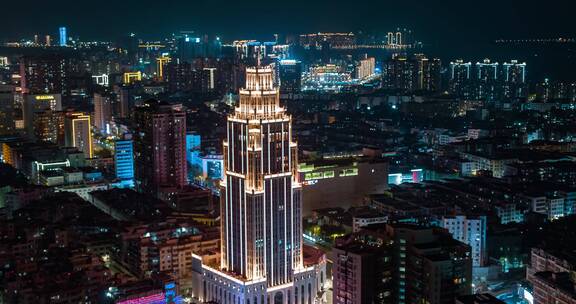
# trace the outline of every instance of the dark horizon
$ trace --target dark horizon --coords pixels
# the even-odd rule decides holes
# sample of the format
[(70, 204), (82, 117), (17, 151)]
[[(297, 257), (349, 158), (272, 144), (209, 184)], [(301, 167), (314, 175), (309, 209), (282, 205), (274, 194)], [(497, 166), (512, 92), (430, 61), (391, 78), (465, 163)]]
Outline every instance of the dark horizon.
[(491, 41), (501, 38), (548, 38), (576, 35), (576, 30), (571, 23), (570, 13), (574, 5), (561, 1), (552, 0), (547, 6), (537, 5), (535, 0), (523, 1), (500, 1), (492, 0), (463, 4), (459, 1), (449, 0), (439, 3), (423, 0), (416, 0), (407, 5), (403, 3), (383, 1), (365, 1), (359, 4), (341, 0), (331, 1), (313, 1), (293, 0), (290, 5), (259, 0), (248, 3), (228, 0), (220, 1), (199, 1), (187, 2), (168, 0), (161, 3), (149, 0), (119, 2), (107, 0), (89, 4), (66, 0), (56, 2), (32, 1), (27, 7), (35, 9), (23, 10), (20, 2), (9, 2), (4, 5), (6, 12), (22, 12), (18, 14), (7, 14), (3, 18), (5, 26), (0, 27), (0, 39), (15, 39), (36, 34), (56, 34), (58, 26), (67, 26), (70, 36), (79, 36), (83, 39), (94, 39), (113, 40), (124, 34), (132, 32), (145, 39), (159, 39), (180, 30), (193, 30), (200, 33), (219, 34), (225, 39), (264, 39), (276, 33), (296, 33), (326, 31), (363, 31), (380, 33), (399, 27), (405, 27), (413, 29), (418, 39), (429, 44), (441, 44), (446, 47), (458, 44), (479, 41)]

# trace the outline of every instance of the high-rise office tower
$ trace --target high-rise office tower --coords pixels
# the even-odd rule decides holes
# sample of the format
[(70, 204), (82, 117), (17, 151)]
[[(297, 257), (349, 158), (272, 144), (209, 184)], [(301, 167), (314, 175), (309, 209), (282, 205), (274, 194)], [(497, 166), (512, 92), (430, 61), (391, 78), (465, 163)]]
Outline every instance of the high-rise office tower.
[(109, 95), (101, 93), (95, 93), (93, 101), (94, 105), (94, 125), (102, 134), (107, 134), (109, 129), (109, 124), (112, 118), (112, 99)]
[[(293, 268), (301, 263), (301, 224), (299, 219), (300, 209), (300, 186), (295, 177), (297, 150), (296, 143), (292, 142), (290, 119), (279, 105), (278, 89), (273, 86), (273, 69), (256, 67), (247, 71), (246, 89), (240, 91), (240, 104), (233, 116), (228, 119), (228, 135), (223, 147), (226, 160), (225, 167), (227, 171), (225, 186), (222, 190), (223, 207), (222, 267), (247, 276), (248, 278), (261, 276), (266, 277), (268, 284), (274, 286), (291, 280)], [(250, 238), (258, 230), (255, 217), (251, 222), (240, 225), (242, 211), (249, 213), (262, 213), (262, 218), (268, 223), (261, 228), (260, 235), (255, 235), (256, 238), (269, 238), (260, 249), (249, 252), (244, 247), (253, 242), (242, 237)], [(248, 195), (245, 200), (241, 195), (252, 190), (254, 194)], [(234, 231), (239, 231), (240, 235), (233, 236)], [(263, 120), (256, 123), (249, 120)], [(265, 263), (256, 262), (266, 259)], [(260, 202), (268, 201), (260, 206)]]
[(60, 27), (59, 30), (59, 45), (62, 46), (67, 46), (67, 28), (65, 27)]
[(187, 185), (186, 142), (186, 114), (181, 104), (170, 104), (154, 100), (150, 100), (142, 105), (135, 108), (134, 114), (135, 130), (134, 135), (135, 169), (138, 189), (143, 192), (154, 193), (164, 187), (182, 187)]
[(280, 90), (281, 93), (296, 93), (300, 92), (301, 86), (301, 79), (302, 69), (301, 62), (296, 60), (291, 60), (285, 59), (280, 61), (279, 68)]
[(83, 152), (86, 158), (92, 158), (93, 156), (92, 136), (91, 125), (91, 120), (90, 115), (82, 113), (67, 113), (64, 120), (65, 138), (65, 145), (69, 147), (76, 147), (78, 150)]
[(14, 113), (14, 87), (9, 85), (0, 85), (0, 135), (11, 134), (15, 132)]
[(315, 299), (317, 287), (315, 266), (305, 267), (302, 252), (301, 199), (301, 185), (297, 178), (297, 145), (292, 139), (291, 118), (279, 104), (279, 89), (274, 84), (274, 70), (272, 66), (263, 67), (257, 66), (246, 70), (245, 88), (240, 90), (240, 100), (233, 113), (228, 117), (226, 138), (224, 142), (224, 161), (225, 175), (221, 184), (221, 258), (219, 268), (201, 264), (201, 257), (195, 256), (195, 296), (202, 301), (215, 301), (219, 303), (312, 303)]

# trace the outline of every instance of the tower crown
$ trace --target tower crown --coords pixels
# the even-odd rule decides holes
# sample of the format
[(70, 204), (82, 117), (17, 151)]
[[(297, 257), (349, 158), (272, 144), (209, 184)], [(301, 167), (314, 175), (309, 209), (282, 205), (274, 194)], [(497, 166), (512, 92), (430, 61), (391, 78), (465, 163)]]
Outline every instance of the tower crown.
[(279, 90), (275, 83), (274, 70), (271, 66), (257, 67), (250, 67), (246, 69), (246, 79), (245, 88), (240, 90), (240, 96), (238, 105), (236, 108), (234, 116), (240, 119), (278, 119), (284, 117), (284, 108), (280, 106), (279, 99)]
[(246, 77), (245, 90), (254, 91), (271, 91), (276, 90), (274, 83), (274, 78), (273, 69), (269, 66), (263, 67), (257, 66), (255, 67), (251, 67), (246, 69)]

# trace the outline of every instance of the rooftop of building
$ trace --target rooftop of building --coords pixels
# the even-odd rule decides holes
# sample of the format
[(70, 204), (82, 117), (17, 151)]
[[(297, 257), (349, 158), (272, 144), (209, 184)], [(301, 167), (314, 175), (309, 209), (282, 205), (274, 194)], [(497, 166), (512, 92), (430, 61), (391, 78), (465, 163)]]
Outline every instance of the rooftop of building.
[(108, 190), (101, 190), (92, 192), (91, 195), (104, 203), (108, 206), (118, 211), (127, 217), (138, 220), (159, 219), (164, 217), (171, 213), (170, 208), (163, 202), (151, 196), (134, 191), (130, 189), (124, 189), (115, 188)]
[(364, 207), (353, 207), (348, 210), (349, 213), (355, 218), (377, 218), (385, 216), (385, 215), (367, 206), (362, 206)]
[(370, 255), (378, 253), (380, 253), (383, 248), (381, 248), (365, 243), (358, 241), (349, 241), (351, 242), (342, 243), (335, 246), (333, 247), (336, 249), (344, 251), (358, 255)]
[(484, 294), (476, 294), (460, 296), (456, 298), (456, 304), (505, 304), (505, 302), (500, 300), (491, 294), (486, 293)]
[(385, 194), (377, 194), (373, 195), (369, 195), (372, 202), (375, 202), (381, 205), (385, 205), (385, 206), (393, 208), (397, 210), (406, 211), (412, 211), (420, 209), (421, 208), (417, 206), (408, 202), (402, 201), (399, 200), (395, 198)]
[(532, 168), (537, 169), (541, 168), (550, 167), (556, 169), (563, 169), (561, 168), (573, 169), (576, 165), (576, 161), (570, 160), (559, 160), (561, 161), (550, 162), (546, 162), (526, 163), (516, 163), (506, 165), (508, 166), (519, 169), (527, 169)]
[(320, 158), (312, 160), (307, 160), (306, 162), (299, 164), (304, 168), (313, 168), (315, 170), (326, 168), (334, 168), (341, 167), (356, 166), (359, 162), (370, 163), (386, 163), (388, 159), (382, 158), (377, 158), (365, 156), (359, 156), (355, 157), (346, 157), (338, 158), (340, 157), (330, 158)]
[(548, 161), (554, 161), (571, 160), (571, 158), (562, 153), (556, 152), (551, 152), (538, 150), (524, 149), (514, 149), (512, 150), (507, 150), (499, 151), (496, 153), (491, 153), (491, 154), (479, 152), (469, 152), (465, 153), (494, 160), (507, 160), (516, 159), (520, 162), (525, 163), (532, 163)]
[(305, 266), (315, 265), (319, 263), (324, 259), (325, 259), (325, 253), (321, 250), (312, 246), (311, 246), (304, 244), (302, 248), (303, 250), (303, 262)]
[(153, 98), (147, 100), (140, 105), (135, 107), (135, 111), (139, 111), (148, 112), (150, 111), (164, 113), (176, 111), (180, 111), (183, 109), (181, 104), (171, 103), (167, 101), (154, 99)]
[(34, 161), (43, 162), (61, 162), (66, 161), (67, 157), (63, 150), (58, 146), (54, 144), (41, 142), (34, 143), (26, 142), (16, 142), (7, 144), (12, 148), (21, 151), (23, 157)]
[(531, 247), (541, 249), (551, 255), (563, 260), (572, 265), (576, 265), (576, 215), (572, 215), (539, 225), (527, 225), (528, 232), (524, 232), (531, 236), (529, 239)]
[(535, 274), (535, 277), (542, 280), (546, 282), (557, 290), (561, 290), (564, 293), (568, 295), (573, 299), (576, 299), (576, 282), (571, 278), (571, 274), (567, 272), (562, 272), (556, 273), (548, 271), (543, 272), (539, 272)]

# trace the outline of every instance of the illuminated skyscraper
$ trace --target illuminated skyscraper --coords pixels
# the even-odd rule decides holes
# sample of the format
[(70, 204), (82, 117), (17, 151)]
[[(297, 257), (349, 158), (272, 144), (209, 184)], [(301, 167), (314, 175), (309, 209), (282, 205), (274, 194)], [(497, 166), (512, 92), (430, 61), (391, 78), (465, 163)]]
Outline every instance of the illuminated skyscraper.
[(465, 62), (462, 60), (458, 60), (450, 63), (450, 78), (449, 85), (450, 91), (453, 95), (464, 98), (468, 98), (472, 97), (471, 68), (471, 62)]
[(123, 80), (124, 84), (130, 84), (141, 81), (142, 79), (142, 73), (139, 71), (135, 71), (137, 72), (125, 72), (123, 75)]
[(388, 32), (386, 37), (387, 39), (387, 45), (391, 47), (405, 47), (410, 43), (407, 43), (406, 35), (412, 34), (410, 33), (412, 32), (406, 29), (402, 29), (398, 28), (396, 32)]
[(504, 96), (508, 98), (521, 98), (527, 96), (526, 69), (526, 63), (521, 63), (516, 60), (511, 60), (510, 62), (506, 62), (503, 64)]
[(489, 100), (490, 101), (497, 99), (497, 87), (499, 79), (498, 71), (499, 69), (499, 64), (496, 62), (492, 62), (488, 59), (484, 59), (483, 62), (477, 62), (476, 65), (475, 85), (476, 89), (475, 95), (475, 99)]
[(171, 58), (166, 56), (163, 56), (156, 58), (157, 64), (157, 75), (160, 80), (164, 80), (164, 71), (166, 64), (170, 62), (171, 60)]
[(383, 67), (383, 87), (387, 89), (395, 89), (407, 91), (420, 91), (437, 92), (441, 90), (441, 60), (436, 58), (430, 59), (423, 54), (415, 54), (409, 57), (398, 55), (384, 62)]
[(60, 27), (59, 30), (59, 45), (62, 46), (67, 46), (67, 28), (65, 27)]
[(213, 91), (216, 87), (216, 80), (215, 76), (216, 68), (204, 68), (203, 71), (202, 83), (202, 87), (203, 91)]
[(195, 296), (201, 300), (222, 303), (313, 303), (317, 289), (315, 266), (305, 268), (302, 255), (301, 185), (297, 177), (297, 145), (292, 139), (291, 118), (279, 104), (279, 90), (274, 81), (274, 68), (268, 67), (247, 68), (245, 88), (240, 90), (240, 100), (233, 114), (228, 117), (226, 138), (224, 142), (224, 166), (225, 174), (221, 184), (221, 258), (219, 267), (215, 268), (197, 263), (194, 270), (197, 275), (195, 282)]
[(382, 82), (383, 88), (397, 90), (412, 91), (416, 89), (415, 78), (415, 71), (416, 67), (415, 63), (407, 58), (408, 57), (398, 55), (384, 62), (383, 67), (383, 84)]
[(365, 54), (365, 57), (359, 60), (355, 68), (355, 73), (354, 77), (359, 80), (364, 80), (371, 77), (375, 74), (375, 58), (373, 57), (367, 57)]
[(92, 136), (91, 125), (91, 120), (90, 116), (83, 113), (68, 113), (64, 119), (65, 137), (65, 142), (66, 146), (71, 147), (76, 147), (78, 150), (83, 152), (86, 158), (93, 158)]
[(441, 60), (437, 58), (430, 59), (425, 56), (421, 54), (417, 54), (415, 57), (417, 61), (417, 74), (418, 80), (416, 81), (417, 89), (432, 92), (438, 92), (442, 89), (441, 74)]

